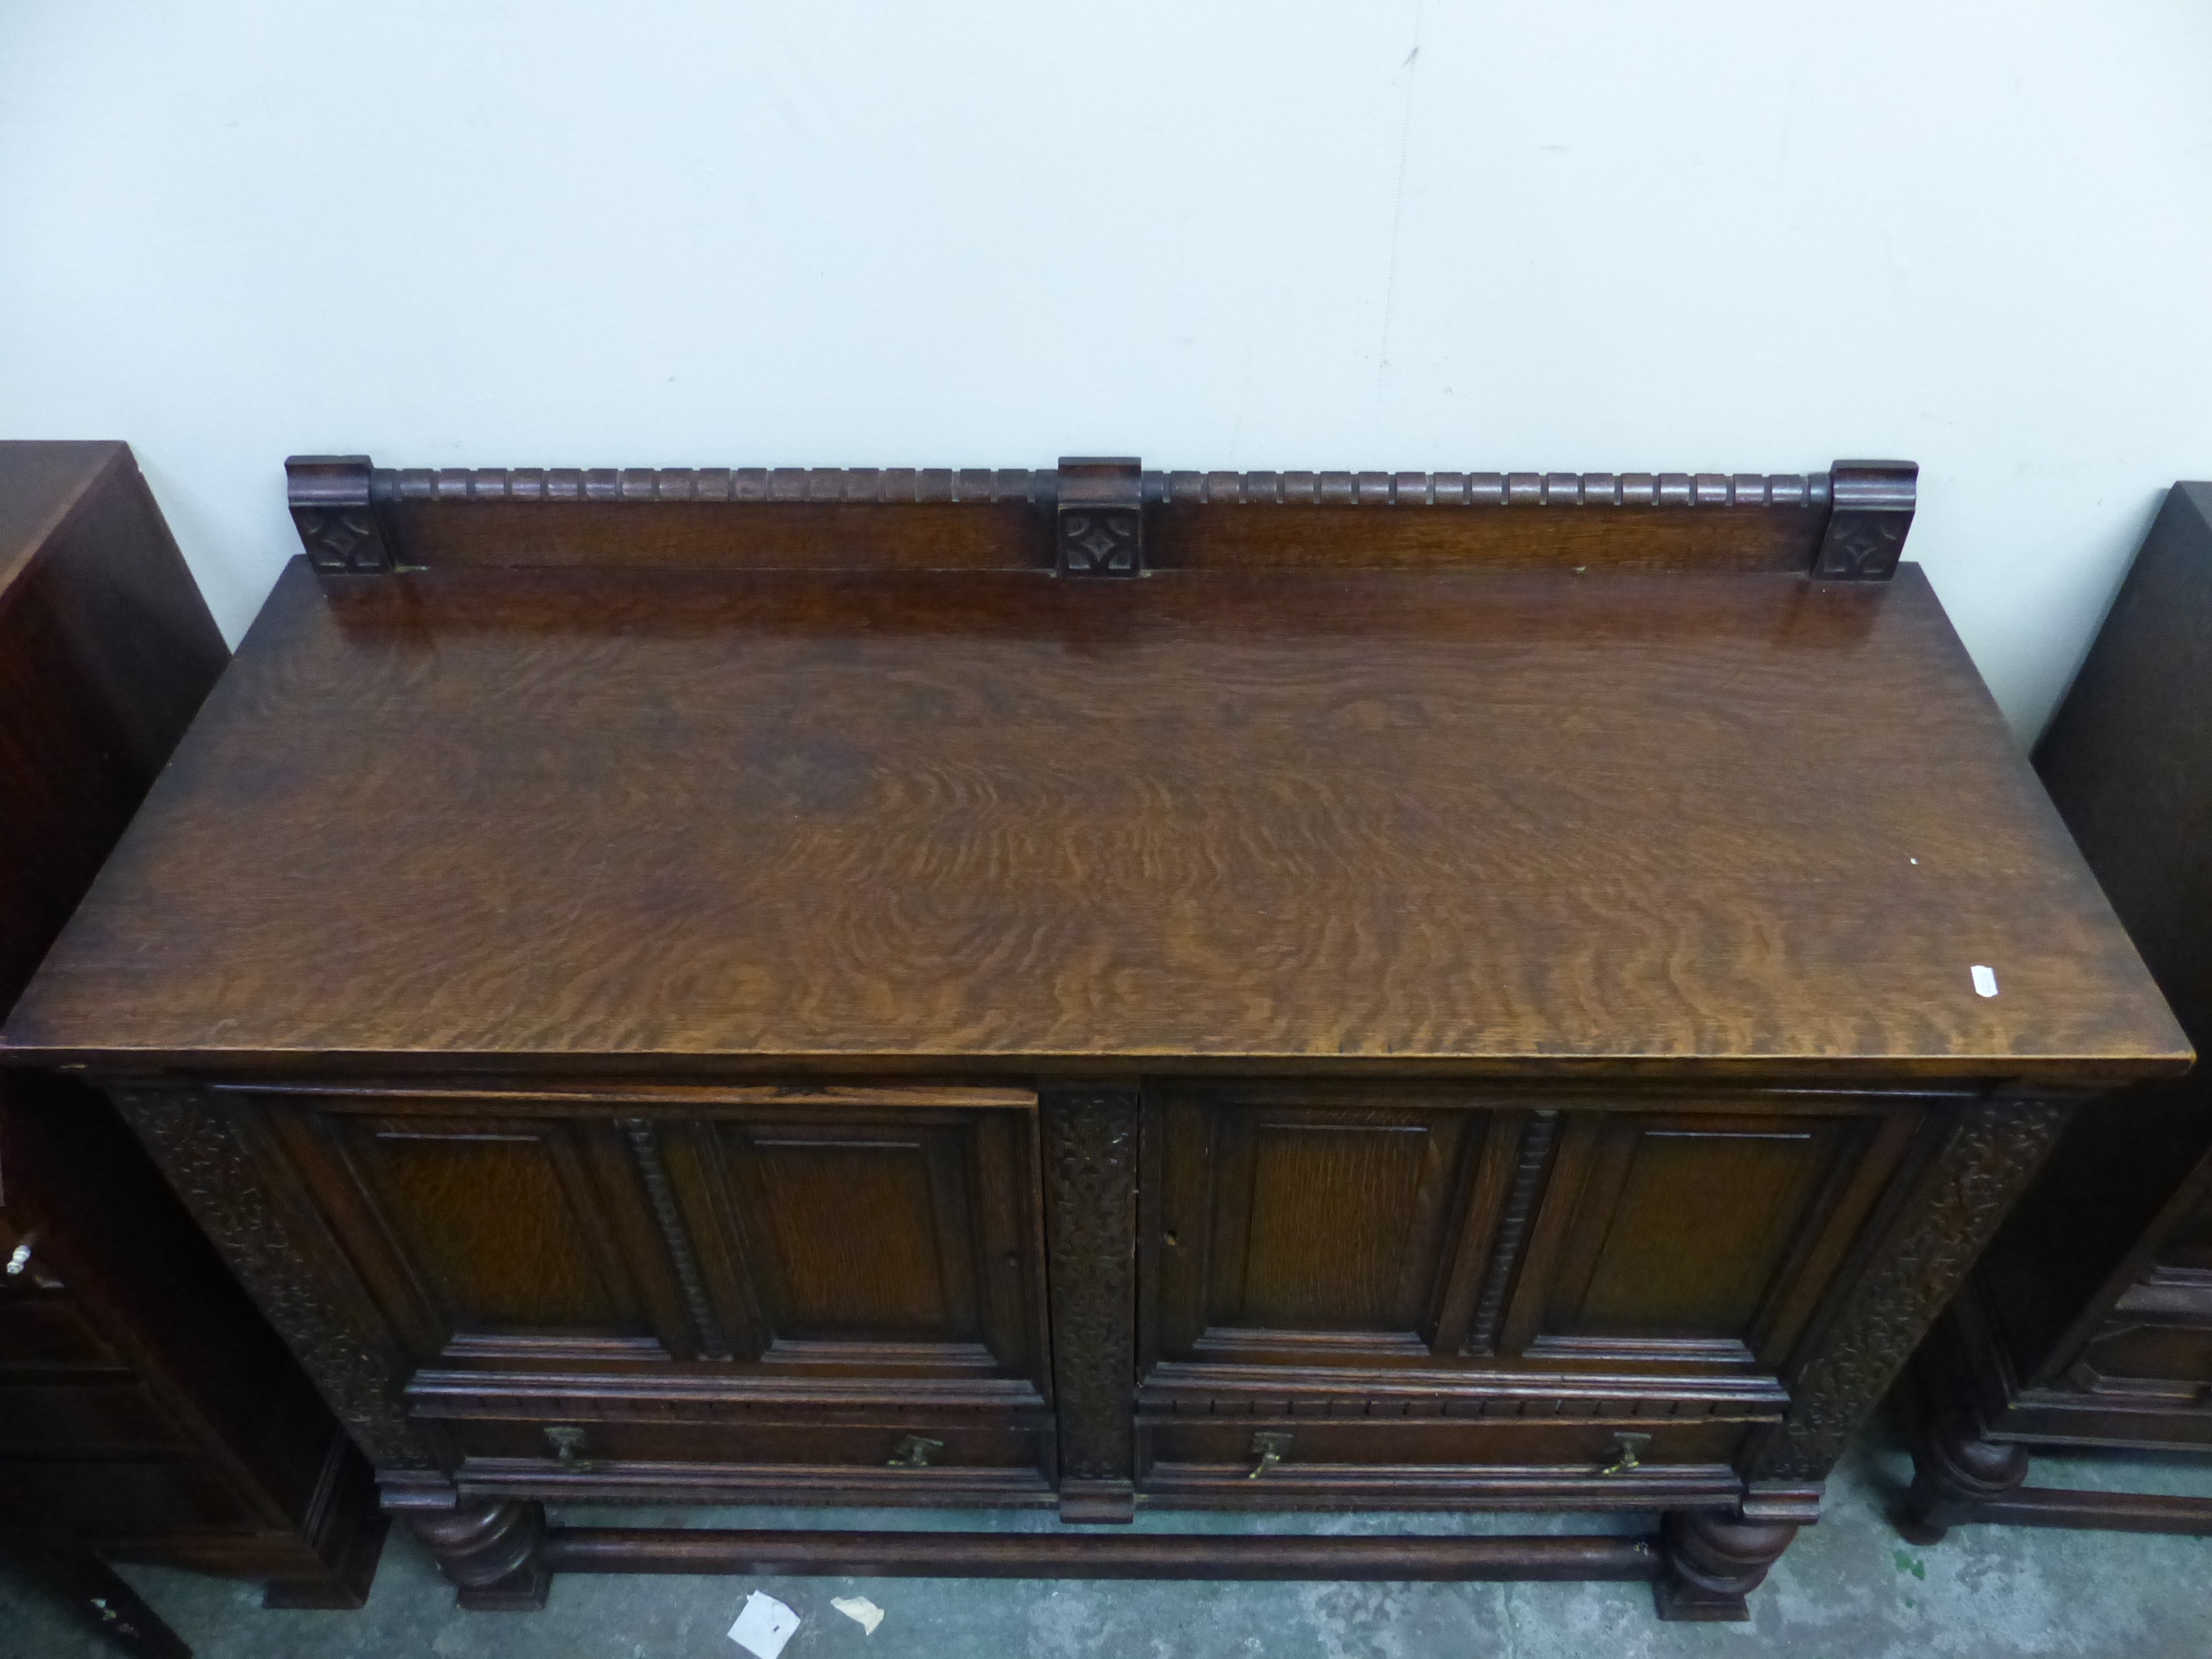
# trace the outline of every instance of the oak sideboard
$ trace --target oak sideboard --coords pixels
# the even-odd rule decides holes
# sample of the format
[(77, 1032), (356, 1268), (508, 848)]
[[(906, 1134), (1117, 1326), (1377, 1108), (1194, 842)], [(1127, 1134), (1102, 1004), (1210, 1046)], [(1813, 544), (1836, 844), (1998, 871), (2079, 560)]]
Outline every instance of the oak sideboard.
[[(1044, 470), (394, 470), (320, 456), (290, 464), (302, 544), (179, 754), (6, 1028), (10, 1058), (76, 1066), (108, 1091), (375, 1464), (385, 1505), (429, 1543), (469, 1607), (537, 1606), (552, 1572), (594, 1570), (1650, 1579), (1666, 1616), (1729, 1619), (1818, 1504), (1824, 1479), (2073, 1111), (2112, 1085), (2183, 1070), (2191, 1054), (1916, 567), (1899, 561), (1915, 500), (1910, 465), (1856, 462), (1809, 476), (1165, 472), (1100, 459)], [(1066, 1527), (1015, 1534), (549, 1525), (544, 1506), (627, 1500), (1053, 1506)], [(1644, 1533), (1313, 1537), (1115, 1530), (1137, 1508), (1624, 1510), (1654, 1517)]]

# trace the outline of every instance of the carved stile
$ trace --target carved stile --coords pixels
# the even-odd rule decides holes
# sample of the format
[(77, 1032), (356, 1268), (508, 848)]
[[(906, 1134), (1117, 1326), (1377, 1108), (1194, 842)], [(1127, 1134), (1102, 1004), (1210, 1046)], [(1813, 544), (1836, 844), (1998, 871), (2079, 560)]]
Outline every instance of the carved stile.
[(653, 1124), (650, 1119), (626, 1119), (622, 1123), (646, 1191), (651, 1211), (679, 1285), (704, 1358), (724, 1360), (732, 1357), (731, 1346), (707, 1294), (697, 1255), (672, 1188)]
[(330, 1290), (314, 1269), (310, 1242), (301, 1238), (270, 1200), (266, 1183), (229, 1115), (234, 1110), (191, 1090), (116, 1090), (112, 1097), (237, 1277), (379, 1470), (428, 1470), (436, 1464), (404, 1414), (399, 1378), (390, 1364), (350, 1328)]
[(1053, 1354), (1064, 1519), (1128, 1520), (1133, 1511), (1135, 1299), (1134, 1212), (1139, 1100), (1134, 1092), (1107, 1088), (1051, 1091), (1042, 1096)]
[(1556, 1109), (1534, 1112), (1523, 1132), (1518, 1158), (1470, 1329), (1466, 1352), (1475, 1353), (1494, 1352), (1502, 1324), (1507, 1297), (1525, 1245), (1541, 1182), (1557, 1136), (1559, 1115)]
[(1796, 1367), (1791, 1410), (1758, 1458), (1753, 1478), (1764, 1480), (1822, 1480), (1832, 1469), (1850, 1432), (1867, 1417), (1959, 1285), (2015, 1196), (2038, 1168), (2072, 1113), (2069, 1101), (1997, 1097), (1966, 1109), (1867, 1274), (1856, 1286), (1837, 1322)]

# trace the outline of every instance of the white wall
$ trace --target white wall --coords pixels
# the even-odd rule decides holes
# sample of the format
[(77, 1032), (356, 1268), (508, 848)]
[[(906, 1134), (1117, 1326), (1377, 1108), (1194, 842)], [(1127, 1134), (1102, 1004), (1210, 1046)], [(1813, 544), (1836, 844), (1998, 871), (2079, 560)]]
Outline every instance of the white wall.
[(1911, 543), (2023, 736), (2060, 693), (2165, 483), (2212, 473), (2212, 9), (2199, 0), (1871, 0), (1869, 3), (1238, 0), (1199, 4), (801, 0), (383, 3), (0, 0), (0, 434), (130, 439), (234, 638), (292, 550), (278, 462), (291, 451), (368, 451), (387, 465), (1048, 465), (1061, 452), (1135, 453), (1164, 466), (1802, 471), (1858, 453), (1919, 459), (1923, 503)]

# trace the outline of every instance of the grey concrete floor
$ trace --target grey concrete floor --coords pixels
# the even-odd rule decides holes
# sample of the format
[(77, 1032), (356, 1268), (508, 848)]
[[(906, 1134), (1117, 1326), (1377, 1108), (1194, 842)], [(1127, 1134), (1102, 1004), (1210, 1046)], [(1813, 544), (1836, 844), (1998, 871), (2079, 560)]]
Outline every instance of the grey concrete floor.
[[(1994, 1527), (1963, 1528), (1933, 1549), (1906, 1547), (1886, 1521), (1911, 1466), (1887, 1427), (1864, 1437), (1832, 1480), (1824, 1522), (1803, 1533), (1753, 1601), (1753, 1620), (1735, 1626), (1660, 1625), (1647, 1588), (1638, 1584), (1440, 1584), (580, 1577), (556, 1579), (545, 1610), (536, 1614), (462, 1613), (419, 1546), (395, 1528), (367, 1608), (349, 1613), (262, 1611), (255, 1588), (158, 1568), (125, 1568), (126, 1577), (205, 1659), (673, 1659), (743, 1655), (723, 1634), (750, 1589), (768, 1590), (802, 1615), (789, 1659), (956, 1659), (988, 1656), (1397, 1659), (1397, 1656), (1503, 1656), (1505, 1659), (1786, 1655), (1809, 1659), (2013, 1659), (2016, 1656), (2212, 1656), (2212, 1540)], [(935, 1526), (969, 1529), (1052, 1526), (1046, 1516), (961, 1512), (623, 1510), (556, 1515), (603, 1524)], [(1171, 1513), (1140, 1518), (1146, 1529), (1588, 1531), (1591, 1518), (1336, 1516), (1260, 1519)], [(0, 1652), (13, 1659), (103, 1659), (106, 1650), (29, 1585), (0, 1577)], [(2212, 1492), (2212, 1468), (2177, 1460), (2038, 1460), (2037, 1484)], [(832, 1596), (868, 1595), (888, 1613), (872, 1637), (830, 1607)]]

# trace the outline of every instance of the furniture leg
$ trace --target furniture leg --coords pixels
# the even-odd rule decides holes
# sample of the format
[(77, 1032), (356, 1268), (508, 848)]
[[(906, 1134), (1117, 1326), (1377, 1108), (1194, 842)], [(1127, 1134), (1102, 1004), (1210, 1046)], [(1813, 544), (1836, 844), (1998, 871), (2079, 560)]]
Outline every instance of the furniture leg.
[(2005, 1496), (2025, 1482), (2031, 1462), (2025, 1447), (1993, 1442), (1979, 1437), (1970, 1415), (1953, 1411), (1923, 1424), (1914, 1439), (1915, 1480), (1896, 1524), (1899, 1533), (1915, 1545), (1929, 1546), (1942, 1541), (1950, 1527), (1972, 1519), (1983, 1505)]
[(1692, 1621), (1744, 1620), (1749, 1617), (1746, 1596), (1759, 1585), (1799, 1529), (1794, 1523), (1746, 1520), (1729, 1510), (1667, 1511), (1662, 1523), (1662, 1563), (1653, 1589), (1657, 1614), (1662, 1620)]
[(539, 1556), (546, 1527), (543, 1504), (535, 1501), (483, 1500), (459, 1504), (451, 1510), (408, 1512), (405, 1517), (413, 1532), (429, 1549), (445, 1576), (458, 1586), (457, 1605), (468, 1610), (535, 1610), (544, 1606), (550, 1575)]

